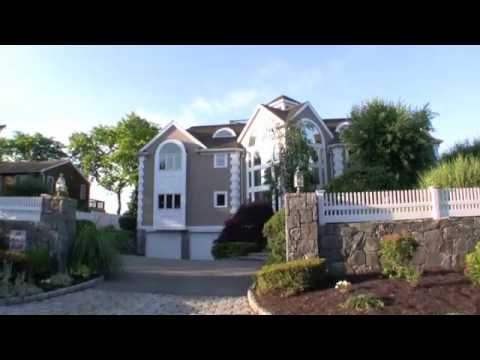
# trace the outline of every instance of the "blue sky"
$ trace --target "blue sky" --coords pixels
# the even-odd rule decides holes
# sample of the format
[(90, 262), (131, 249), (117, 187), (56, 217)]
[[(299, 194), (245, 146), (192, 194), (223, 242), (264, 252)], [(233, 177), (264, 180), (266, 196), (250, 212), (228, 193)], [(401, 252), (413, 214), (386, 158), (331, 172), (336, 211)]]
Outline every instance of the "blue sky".
[[(162, 125), (173, 119), (187, 127), (196, 124), (221, 123), (233, 119), (244, 119), (250, 116), (256, 104), (266, 102), (283, 93), (300, 101), (310, 101), (322, 117), (339, 117), (348, 115), (352, 106), (376, 96), (395, 101), (402, 100), (414, 106), (422, 106), (427, 102), (438, 115), (433, 121), (436, 136), (444, 141), (441, 151), (459, 140), (480, 136), (480, 107), (480, 46), (0, 46), (0, 123), (7, 124), (7, 137), (16, 130), (32, 133), (37, 131), (65, 142), (73, 131), (87, 131), (98, 124), (113, 124), (130, 111), (135, 111), (150, 120)], [(96, 188), (93, 196), (107, 198), (109, 211), (115, 209), (115, 198)]]

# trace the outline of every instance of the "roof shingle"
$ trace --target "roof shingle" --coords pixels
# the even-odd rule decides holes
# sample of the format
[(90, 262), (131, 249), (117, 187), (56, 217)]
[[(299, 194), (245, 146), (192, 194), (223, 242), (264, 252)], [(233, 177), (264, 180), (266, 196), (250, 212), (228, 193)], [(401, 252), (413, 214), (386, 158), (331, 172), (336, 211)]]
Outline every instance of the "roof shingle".
[(30, 173), (38, 173), (44, 170), (54, 166), (63, 164), (69, 161), (67, 160), (50, 160), (48, 161), (30, 161), (8, 162), (0, 162), (0, 174), (7, 174)]

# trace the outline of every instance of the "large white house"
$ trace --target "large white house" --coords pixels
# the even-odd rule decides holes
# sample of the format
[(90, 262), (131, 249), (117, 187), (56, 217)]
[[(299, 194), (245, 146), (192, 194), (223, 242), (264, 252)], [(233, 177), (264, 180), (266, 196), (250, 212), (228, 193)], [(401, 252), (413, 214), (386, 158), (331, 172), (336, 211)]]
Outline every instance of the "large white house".
[(332, 179), (342, 174), (344, 170), (346, 154), (344, 146), (339, 139), (339, 133), (350, 123), (347, 118), (324, 119), (317, 112), (311, 103), (298, 101), (282, 95), (265, 104), (258, 104), (247, 121), (233, 121), (220, 125), (195, 126), (185, 129), (175, 121), (170, 123), (139, 152), (139, 160), (138, 234), (146, 255), (152, 257), (182, 259), (211, 259), (210, 251), (212, 242), (221, 231), (224, 223), (239, 207), (242, 203), (263, 199), (268, 187), (264, 182), (264, 176), (272, 161), (277, 159), (282, 140), (279, 129), (286, 122), (302, 123), (306, 138), (318, 155), (318, 162), (312, 163), (319, 189), (323, 187)]

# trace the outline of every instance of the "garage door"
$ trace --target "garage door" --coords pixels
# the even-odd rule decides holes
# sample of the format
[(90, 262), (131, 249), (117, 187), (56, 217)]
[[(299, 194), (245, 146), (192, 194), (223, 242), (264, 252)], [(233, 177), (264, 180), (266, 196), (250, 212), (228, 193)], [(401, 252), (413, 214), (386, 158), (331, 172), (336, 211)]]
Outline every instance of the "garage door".
[(213, 260), (211, 253), (212, 244), (214, 240), (218, 237), (219, 233), (190, 233), (190, 258), (193, 260)]
[(165, 232), (161, 233), (146, 233), (146, 257), (169, 259), (181, 259), (181, 232)]

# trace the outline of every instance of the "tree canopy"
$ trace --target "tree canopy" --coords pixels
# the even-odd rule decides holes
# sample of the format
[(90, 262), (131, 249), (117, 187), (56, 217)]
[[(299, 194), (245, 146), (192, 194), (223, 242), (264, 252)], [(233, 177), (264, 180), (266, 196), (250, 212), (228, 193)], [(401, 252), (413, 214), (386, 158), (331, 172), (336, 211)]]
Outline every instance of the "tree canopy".
[(121, 194), (127, 186), (136, 186), (138, 179), (138, 151), (159, 132), (158, 126), (132, 112), (114, 126), (101, 126), (95, 127), (88, 133), (74, 133), (70, 138), (69, 148), (74, 162), (80, 166), (82, 170), (104, 188), (117, 194), (118, 206), (116, 213), (121, 214)]
[(0, 138), (0, 161), (38, 161), (62, 159), (67, 157), (67, 155), (64, 151), (65, 145), (60, 142), (48, 137), (46, 137), (39, 133), (31, 135), (21, 132), (15, 132), (12, 138)]
[(388, 173), (393, 173), (398, 180), (398, 185), (405, 188), (415, 186), (418, 179), (418, 174), (432, 166), (435, 162), (435, 149), (436, 141), (430, 133), (433, 129), (431, 122), (435, 115), (430, 109), (428, 104), (420, 109), (414, 109), (402, 103), (396, 104), (379, 99), (375, 99), (359, 106), (353, 106), (351, 113), (351, 125), (346, 128), (342, 134), (342, 138), (347, 145), (350, 156), (350, 163), (354, 164), (359, 167), (379, 167), (385, 169)]

